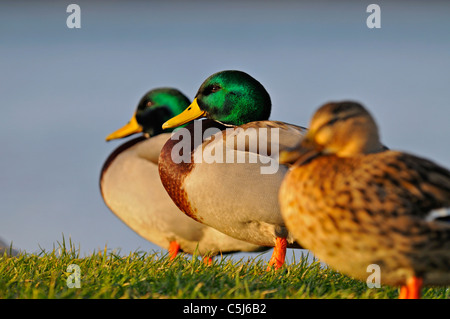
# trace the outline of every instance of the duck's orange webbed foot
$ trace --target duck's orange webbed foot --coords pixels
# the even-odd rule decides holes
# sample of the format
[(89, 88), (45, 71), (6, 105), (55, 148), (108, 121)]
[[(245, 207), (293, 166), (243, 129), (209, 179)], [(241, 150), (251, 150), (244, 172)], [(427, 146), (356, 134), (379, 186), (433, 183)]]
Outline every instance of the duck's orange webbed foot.
[(271, 271), (272, 267), (276, 270), (281, 268), (285, 261), (285, 258), (287, 246), (287, 239), (285, 238), (278, 237), (277, 236), (275, 245), (270, 261), (269, 259), (269, 264), (266, 271)]
[(421, 290), (423, 282), (423, 278), (414, 277), (410, 277), (412, 278), (409, 278), (406, 285), (402, 286), (400, 291), (399, 298), (400, 299), (420, 299), (421, 295)]
[(171, 241), (169, 245), (169, 250), (168, 248), (170, 259), (171, 260), (175, 259), (175, 258), (178, 253), (180, 249), (180, 244), (175, 241)]
[(211, 266), (213, 261), (213, 257), (209, 256), (205, 256), (203, 259), (203, 263), (206, 265)]

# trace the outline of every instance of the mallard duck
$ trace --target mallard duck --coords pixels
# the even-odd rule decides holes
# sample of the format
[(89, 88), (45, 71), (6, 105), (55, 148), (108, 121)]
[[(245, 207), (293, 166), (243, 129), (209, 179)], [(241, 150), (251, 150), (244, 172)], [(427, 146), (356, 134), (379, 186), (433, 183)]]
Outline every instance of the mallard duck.
[(378, 129), (374, 119), (361, 104), (349, 101), (329, 103), (319, 108), (310, 121), (309, 131), (298, 147), (280, 154), (280, 162), (295, 163), (286, 175), (279, 192), (281, 210), (287, 226), (301, 245), (310, 250), (320, 259), (331, 267), (355, 278), (366, 281), (370, 274), (367, 269), (369, 265), (379, 265), (381, 283), (400, 287), (400, 298), (419, 298), (422, 285), (450, 285), (450, 223), (444, 219), (449, 216), (450, 198), (450, 171), (429, 160), (399, 151), (385, 150), (380, 142)]
[(114, 214), (118, 216), (123, 222), (142, 237), (159, 246), (169, 250), (171, 260), (181, 251), (191, 254), (197, 253), (209, 257), (220, 253), (224, 254), (241, 251), (260, 251), (267, 248), (234, 239), (212, 228), (197, 222), (183, 214), (175, 205), (167, 194), (160, 181), (157, 165), (160, 150), (169, 137), (171, 133), (163, 133), (161, 126), (166, 120), (181, 112), (190, 103), (189, 99), (176, 89), (168, 88), (158, 88), (150, 91), (143, 96), (139, 103), (135, 114), (127, 125), (107, 136), (106, 141), (126, 136), (143, 131), (144, 135), (126, 142), (113, 151), (104, 164), (101, 171), (100, 182), (101, 193), (106, 204)]
[[(275, 247), (267, 269), (278, 269), (283, 265), (287, 247), (300, 248), (287, 230), (281, 215), (277, 196), (279, 187), (288, 167), (284, 165), (278, 165), (278, 150), (296, 145), (305, 133), (305, 128), (277, 121), (268, 121), (271, 110), (271, 98), (261, 83), (246, 73), (239, 71), (231, 70), (215, 73), (204, 81), (191, 105), (181, 114), (164, 123), (163, 128), (172, 128), (189, 122), (198, 118), (207, 118), (194, 122), (174, 134), (162, 148), (159, 163), (159, 170), (162, 182), (169, 195), (181, 210), (189, 216), (202, 223), (217, 229), (232, 237), (261, 246)], [(245, 135), (252, 131), (257, 133), (246, 142)]]

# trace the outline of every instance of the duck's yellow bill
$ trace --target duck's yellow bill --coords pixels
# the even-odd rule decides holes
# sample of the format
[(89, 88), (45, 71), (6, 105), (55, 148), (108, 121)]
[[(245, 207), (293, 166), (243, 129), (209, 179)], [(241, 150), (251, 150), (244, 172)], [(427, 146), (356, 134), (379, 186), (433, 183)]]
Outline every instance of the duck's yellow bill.
[(282, 164), (291, 164), (295, 162), (301, 155), (300, 153), (295, 150), (284, 150), (279, 153), (279, 163)]
[(323, 148), (321, 146), (317, 145), (312, 136), (311, 130), (306, 135), (300, 142), (299, 144), (291, 148), (280, 151), (279, 156), (279, 164), (293, 164), (299, 161), (301, 162), (305, 162), (310, 159), (320, 154)]
[(200, 109), (200, 108), (197, 102), (197, 98), (196, 97), (188, 108), (187, 108), (181, 113), (165, 122), (162, 126), (163, 129), (173, 128), (185, 124), (189, 122), (205, 115), (206, 111)]
[(134, 114), (130, 121), (124, 126), (121, 128), (110, 134), (106, 137), (106, 141), (109, 141), (115, 139), (121, 138), (137, 133), (142, 132), (142, 128), (138, 123)]

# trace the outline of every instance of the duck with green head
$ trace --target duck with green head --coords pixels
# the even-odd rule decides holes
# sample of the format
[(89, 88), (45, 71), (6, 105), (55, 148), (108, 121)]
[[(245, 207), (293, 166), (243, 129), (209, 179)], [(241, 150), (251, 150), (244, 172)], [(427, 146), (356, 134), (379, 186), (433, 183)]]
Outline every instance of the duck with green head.
[[(301, 127), (281, 122), (268, 120), (271, 110), (271, 98), (261, 83), (246, 73), (239, 71), (231, 70), (216, 73), (207, 78), (200, 87), (192, 104), (182, 113), (164, 123), (162, 128), (172, 128), (199, 118), (206, 118), (206, 120), (196, 121), (173, 135), (164, 146), (160, 154), (159, 169), (162, 183), (178, 207), (188, 215), (202, 223), (215, 228), (232, 237), (262, 246), (275, 247), (268, 268), (279, 268), (283, 265), (287, 247), (298, 248), (299, 246), (287, 230), (280, 213), (277, 195), (282, 180), (288, 169), (288, 165), (279, 165), (277, 170), (270, 174), (262, 174), (262, 168), (269, 162), (277, 162), (277, 150), (295, 146), (307, 130)], [(176, 157), (182, 154), (174, 152), (186, 129), (194, 135), (198, 133), (194, 127), (200, 123), (202, 127), (201, 134), (205, 133), (212, 128), (216, 128), (216, 133), (202, 140), (201, 145), (192, 144), (189, 150), (192, 161), (181, 161)], [(194, 161), (206, 155), (204, 151), (211, 146), (215, 146), (215, 150), (222, 150), (226, 157), (223, 161)], [(233, 139), (239, 140), (252, 129), (257, 132), (257, 139), (243, 143), (230, 143)], [(228, 160), (240, 157), (245, 160), (240, 162)], [(196, 157), (200, 151), (202, 156)]]
[(105, 162), (101, 171), (100, 186), (102, 196), (106, 204), (114, 214), (120, 218), (123, 222), (142, 237), (159, 246), (169, 250), (172, 259), (180, 251), (192, 254), (196, 251), (201, 255), (210, 256), (238, 251), (260, 251), (264, 248), (232, 238), (212, 228), (197, 222), (184, 214), (177, 208), (161, 184), (158, 172), (158, 160), (161, 149), (170, 136), (171, 128), (163, 132), (161, 125), (167, 120), (183, 111), (190, 103), (189, 99), (178, 90), (171, 88), (158, 88), (147, 92), (140, 101), (136, 111), (129, 123), (120, 129), (107, 136), (106, 141), (122, 138), (137, 133), (143, 133), (143, 135), (126, 142), (113, 151)]

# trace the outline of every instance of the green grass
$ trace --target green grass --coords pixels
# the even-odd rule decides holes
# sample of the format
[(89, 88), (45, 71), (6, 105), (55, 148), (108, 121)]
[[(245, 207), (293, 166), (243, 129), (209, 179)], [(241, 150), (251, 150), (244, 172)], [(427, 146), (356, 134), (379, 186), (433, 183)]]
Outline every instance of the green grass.
[[(309, 262), (304, 258), (285, 265), (281, 270), (266, 272), (267, 263), (258, 257), (236, 261), (228, 257), (216, 257), (211, 266), (205, 265), (200, 258), (181, 255), (171, 262), (166, 254), (138, 252), (132, 253), (127, 256), (120, 256), (106, 249), (81, 258), (78, 252), (71, 244), (68, 250), (64, 242), (50, 252), (43, 251), (39, 254), (20, 254), (15, 257), (0, 256), (0, 298), (113, 298), (238, 298), (242, 299), (267, 298), (285, 299), (292, 298), (384, 298), (397, 298), (399, 289), (386, 286), (376, 289), (369, 289), (365, 283), (354, 280), (322, 266), (317, 261)], [(81, 275), (80, 280), (81, 288), (68, 288), (67, 279), (72, 273), (66, 271), (69, 264), (75, 264), (80, 267)], [(423, 298), (449, 299), (450, 289), (442, 287), (423, 289)]]

